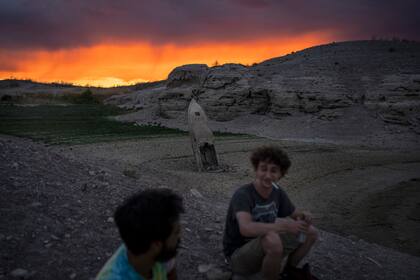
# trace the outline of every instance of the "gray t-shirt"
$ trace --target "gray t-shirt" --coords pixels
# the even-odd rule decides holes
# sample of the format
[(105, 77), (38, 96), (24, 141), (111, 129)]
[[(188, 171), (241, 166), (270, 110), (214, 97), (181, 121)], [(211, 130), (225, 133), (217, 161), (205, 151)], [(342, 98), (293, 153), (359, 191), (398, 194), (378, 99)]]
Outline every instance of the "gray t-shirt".
[(273, 189), (268, 199), (265, 199), (259, 195), (252, 183), (243, 186), (236, 190), (230, 202), (226, 220), (223, 241), (224, 252), (225, 256), (230, 257), (233, 252), (251, 239), (243, 236), (240, 234), (238, 222), (236, 218), (236, 213), (240, 211), (248, 212), (252, 215), (252, 220), (256, 222), (273, 223), (277, 217), (281, 218), (289, 216), (294, 212), (295, 207), (288, 197), (284, 190), (273, 188)]

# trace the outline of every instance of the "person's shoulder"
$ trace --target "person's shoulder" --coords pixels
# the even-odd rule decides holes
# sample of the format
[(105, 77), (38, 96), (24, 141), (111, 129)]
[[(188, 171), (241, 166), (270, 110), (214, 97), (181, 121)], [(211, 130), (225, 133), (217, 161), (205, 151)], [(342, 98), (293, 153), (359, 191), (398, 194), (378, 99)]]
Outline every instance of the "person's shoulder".
[(233, 203), (236, 203), (237, 201), (248, 200), (252, 198), (252, 191), (253, 187), (252, 183), (250, 184), (243, 185), (236, 189), (231, 199), (232, 204)]
[(279, 188), (273, 188), (274, 192), (278, 194), (280, 196), (288, 196), (286, 191), (285, 191), (283, 187), (279, 186), (277, 187)]
[(107, 280), (114, 279), (112, 280), (124, 279), (123, 275), (120, 274), (124, 271), (121, 269), (121, 265), (124, 260), (124, 255), (126, 251), (125, 246), (121, 245), (110, 258), (106, 263), (99, 273), (97, 275), (95, 279), (96, 280)]
[(275, 199), (279, 201), (283, 201), (282, 202), (290, 200), (289, 196), (285, 190), (280, 185), (279, 188), (273, 188), (275, 195), (274, 199)]
[(172, 259), (166, 262), (156, 262), (153, 267), (153, 275), (154, 275), (153, 279), (166, 279), (168, 275), (175, 272), (176, 263), (176, 259), (174, 258), (172, 258)]
[(168, 261), (163, 263), (162, 264), (166, 272), (169, 273), (175, 269), (176, 265), (176, 258), (173, 258)]
[(252, 190), (253, 188), (253, 184), (251, 183), (243, 185), (239, 187), (238, 187), (234, 193), (234, 196), (248, 195)]

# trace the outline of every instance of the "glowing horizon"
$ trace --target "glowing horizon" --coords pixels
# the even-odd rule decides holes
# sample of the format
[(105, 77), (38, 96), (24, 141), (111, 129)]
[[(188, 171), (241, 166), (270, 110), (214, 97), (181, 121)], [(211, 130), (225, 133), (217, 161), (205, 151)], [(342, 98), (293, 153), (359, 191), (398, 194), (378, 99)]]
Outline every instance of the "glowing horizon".
[(237, 63), (248, 65), (261, 62), (268, 59), (285, 55), (289, 53), (332, 41), (332, 36), (326, 32), (319, 32), (288, 38), (276, 38), (262, 39), (250, 42), (221, 43), (207, 42), (191, 45), (182, 45), (168, 44), (158, 46), (146, 43), (101, 44), (90, 47), (56, 50), (58, 51), (33, 50), (17, 51), (6, 51), (0, 58), (9, 63), (11, 70), (7, 71), (0, 70), (0, 79), (8, 79), (12, 77), (18, 79), (28, 79), (39, 82), (59, 82), (70, 83), (75, 85), (109, 87), (134, 84), (141, 82), (148, 82), (166, 79), (169, 73), (176, 67), (187, 64), (199, 63), (213, 66), (216, 62), (220, 65), (227, 63)]

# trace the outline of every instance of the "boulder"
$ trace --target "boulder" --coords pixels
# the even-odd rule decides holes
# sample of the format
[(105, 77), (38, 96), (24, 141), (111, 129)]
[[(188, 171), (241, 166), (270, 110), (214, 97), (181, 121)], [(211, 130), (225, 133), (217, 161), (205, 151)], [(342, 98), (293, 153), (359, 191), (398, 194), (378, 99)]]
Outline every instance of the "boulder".
[(166, 84), (166, 88), (187, 87), (194, 86), (194, 85), (198, 86), (202, 84), (207, 75), (208, 66), (204, 64), (188, 64), (190, 65), (185, 65), (177, 67), (169, 74)]

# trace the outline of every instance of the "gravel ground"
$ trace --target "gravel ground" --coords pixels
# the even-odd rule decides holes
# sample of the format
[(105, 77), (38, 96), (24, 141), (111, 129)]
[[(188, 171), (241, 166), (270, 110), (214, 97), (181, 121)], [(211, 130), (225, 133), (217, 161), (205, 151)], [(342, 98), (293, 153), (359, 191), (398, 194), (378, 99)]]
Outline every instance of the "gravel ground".
[[(253, 179), (253, 174), (248, 158), (250, 149), (264, 144), (275, 143), (282, 145), (293, 161), (291, 171), (282, 181), (282, 185), (298, 206), (309, 209), (315, 213), (322, 238), (307, 260), (311, 263), (315, 274), (321, 279), (420, 279), (420, 250), (415, 239), (419, 233), (418, 202), (420, 197), (418, 191), (420, 156), (419, 150), (385, 149), (357, 146), (289, 141), (277, 141), (251, 137), (218, 138), (216, 145), (221, 167), (218, 171), (200, 173), (196, 171), (188, 138), (181, 137), (126, 141), (73, 146), (47, 146), (29, 140), (2, 135), (0, 139), (0, 186), (3, 194), (0, 198), (0, 239), (1, 253), (0, 279), (16, 279), (12, 276), (21, 273), (28, 279), (92, 279), (120, 242), (112, 217), (114, 209), (126, 197), (137, 190), (145, 188), (170, 187), (183, 195), (187, 212), (183, 219), (183, 238), (178, 260), (179, 279), (229, 279), (229, 272), (223, 261), (221, 242), (226, 210), (231, 195), (238, 186)], [(404, 225), (404, 230), (395, 230)]]

